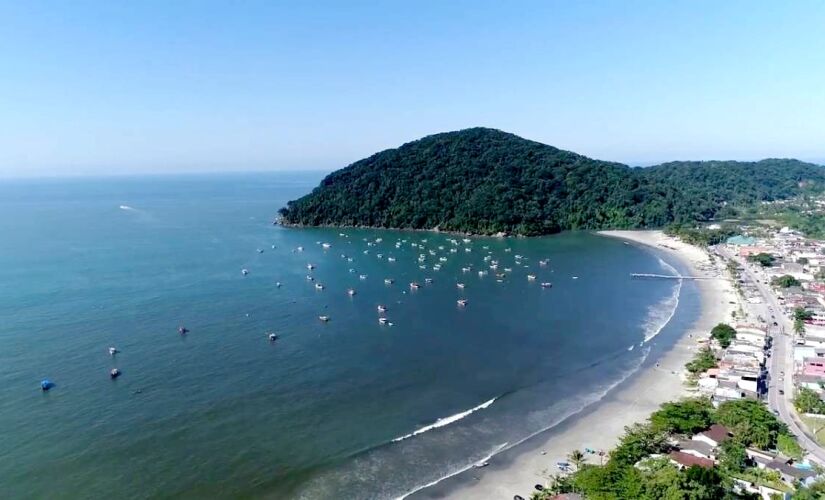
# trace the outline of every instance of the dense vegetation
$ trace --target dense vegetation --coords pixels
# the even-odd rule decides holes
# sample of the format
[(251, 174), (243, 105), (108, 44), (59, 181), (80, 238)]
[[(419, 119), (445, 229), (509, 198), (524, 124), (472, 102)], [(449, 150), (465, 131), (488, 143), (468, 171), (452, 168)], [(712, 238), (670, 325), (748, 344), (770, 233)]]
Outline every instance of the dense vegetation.
[(771, 283), (772, 285), (780, 288), (784, 288), (797, 287), (801, 286), (801, 282), (797, 279), (790, 275), (783, 275), (781, 276), (772, 278)]
[(728, 324), (720, 323), (714, 327), (711, 331), (711, 337), (715, 339), (719, 344), (723, 348), (727, 348), (730, 344), (732, 340), (736, 337), (736, 330)]
[(747, 256), (747, 261), (759, 263), (763, 267), (771, 267), (773, 264), (775, 259), (771, 254), (765, 253), (760, 253), (756, 254)]
[(735, 227), (721, 227), (717, 229), (710, 229), (706, 227), (698, 227), (694, 224), (685, 224), (675, 223), (666, 227), (664, 232), (668, 235), (677, 237), (687, 243), (705, 247), (718, 244), (724, 242), (730, 237), (738, 233)]
[[(760, 401), (740, 400), (723, 403), (717, 410), (707, 399), (697, 398), (664, 404), (646, 423), (636, 424), (627, 428), (617, 447), (610, 453), (607, 464), (600, 466), (577, 462), (577, 470), (571, 475), (554, 477), (546, 489), (534, 495), (534, 499), (547, 499), (558, 493), (577, 492), (589, 499), (621, 500), (626, 499), (691, 499), (696, 500), (758, 498), (754, 496), (733, 493), (733, 477), (774, 485), (778, 479), (772, 472), (757, 469), (748, 463), (745, 448), (751, 446), (767, 449), (778, 448), (785, 453), (798, 454), (798, 446), (786, 427), (773, 416)], [(721, 445), (718, 467), (707, 469), (695, 466), (680, 470), (665, 458), (647, 458), (652, 455), (668, 453), (673, 438), (686, 437), (707, 427), (714, 422), (723, 424), (732, 431), (733, 438)], [(822, 487), (817, 485), (801, 494), (818, 494)]]
[(799, 387), (794, 400), (794, 405), (799, 412), (804, 413), (825, 414), (825, 404), (816, 392), (805, 387)]
[(648, 168), (631, 168), (622, 164), (599, 161), (493, 129), (477, 128), (434, 135), (368, 157), (326, 177), (314, 191), (281, 209), (282, 222), (297, 225), (336, 225), (448, 230), (484, 234), (503, 232), (527, 235), (551, 233), (567, 229), (662, 227), (668, 224), (710, 220), (723, 213), (728, 203), (744, 203), (783, 198), (825, 186), (825, 168), (793, 160), (765, 160), (754, 163), (720, 162), (676, 162)]
[(706, 347), (699, 350), (695, 356), (694, 359), (687, 363), (685, 366), (689, 373), (696, 375), (706, 371), (717, 366), (717, 361), (715, 353), (711, 348)]

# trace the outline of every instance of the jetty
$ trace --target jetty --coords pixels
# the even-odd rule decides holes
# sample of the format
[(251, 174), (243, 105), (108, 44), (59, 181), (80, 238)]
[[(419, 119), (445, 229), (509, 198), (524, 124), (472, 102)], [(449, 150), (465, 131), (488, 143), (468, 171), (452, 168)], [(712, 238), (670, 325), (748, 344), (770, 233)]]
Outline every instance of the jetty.
[(689, 280), (717, 279), (721, 277), (715, 276), (694, 276), (672, 275), (667, 275), (647, 273), (631, 273), (630, 276), (634, 279), (666, 279)]

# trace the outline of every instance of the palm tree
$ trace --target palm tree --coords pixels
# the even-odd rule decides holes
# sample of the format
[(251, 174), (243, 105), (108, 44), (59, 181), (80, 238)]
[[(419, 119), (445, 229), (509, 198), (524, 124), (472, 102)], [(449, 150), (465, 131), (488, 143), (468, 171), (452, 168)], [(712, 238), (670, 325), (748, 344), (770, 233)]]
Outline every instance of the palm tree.
[(576, 449), (571, 452), (568, 456), (569, 461), (575, 466), (577, 471), (581, 468), (581, 466), (585, 461), (585, 456), (580, 450)]

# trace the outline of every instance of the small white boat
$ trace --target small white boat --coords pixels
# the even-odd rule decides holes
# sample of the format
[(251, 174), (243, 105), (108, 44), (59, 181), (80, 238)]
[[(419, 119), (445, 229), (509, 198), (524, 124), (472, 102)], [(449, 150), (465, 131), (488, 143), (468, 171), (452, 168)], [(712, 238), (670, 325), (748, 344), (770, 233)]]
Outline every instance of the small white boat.
[(427, 268), (427, 266), (425, 265), (419, 265), (419, 269), (424, 270), (428, 269)]
[(552, 283), (548, 282), (542, 282), (541, 285), (542, 288), (550, 288), (552, 287)]
[(464, 238), (462, 241), (465, 243), (471, 243), (471, 240), (467, 238)]
[(309, 275), (307, 275), (306, 278), (308, 281), (314, 281), (314, 277), (313, 277)]
[(353, 289), (351, 288), (347, 290), (347, 294), (350, 296), (352, 296), (356, 295), (356, 291)]
[(273, 342), (277, 340), (278, 336), (274, 333), (270, 332), (267, 334), (269, 341)]
[(322, 290), (326, 287), (320, 283), (316, 283), (315, 286), (316, 289), (318, 290)]
[(383, 305), (378, 305), (377, 308), (378, 312), (380, 312), (382, 313), (387, 311), (387, 307)]
[(512, 268), (506, 267), (504, 269), (505, 272), (512, 272)]
[(119, 352), (116, 348), (117, 347), (109, 347), (109, 354), (113, 356)]
[(319, 320), (323, 322), (328, 322), (330, 319), (330, 317), (325, 315), (322, 315), (318, 317)]
[(322, 243), (322, 248), (327, 249), (331, 248), (331, 245), (328, 243)]
[(299, 246), (295, 249), (299, 252), (301, 252), (305, 249), (304, 248), (303, 246)]
[(388, 257), (387, 261), (390, 262), (396, 262), (396, 258), (392, 257)]
[(367, 279), (367, 275), (363, 274), (362, 274), (358, 276), (360, 280), (365, 280)]
[(437, 264), (434, 264), (432, 268), (433, 270), (438, 271), (441, 269), (441, 265)]
[(280, 288), (282, 286), (281, 282), (276, 282), (275, 284), (276, 288)]
[(462, 289), (466, 288), (464, 283), (458, 283), (456, 284), (457, 288)]
[(530, 281), (534, 281), (536, 278), (536, 276), (528, 273), (527, 278)]
[(416, 282), (411, 282), (409, 286), (410, 286), (411, 289), (418, 289), (420, 288), (420, 284)]
[(458, 300), (457, 301), (457, 305), (463, 307), (467, 305), (468, 301), (467, 299), (460, 299)]
[(461, 271), (465, 273), (470, 272), (471, 268), (469, 267), (463, 267)]
[(482, 277), (488, 274), (488, 272), (483, 270), (479, 271), (478, 272), (478, 276), (481, 277)]
[(573, 275), (572, 279), (576, 280), (580, 278), (578, 276), (574, 276)]
[(248, 276), (249, 272), (247, 269), (242, 269), (241, 271), (242, 275), (246, 276), (247, 274)]
[(426, 284), (430, 284), (434, 281), (433, 280), (432, 278), (425, 278), (425, 280), (424, 280)]
[(467, 253), (473, 252), (471, 251), (473, 250), (469, 247), (465, 247), (464, 251)]
[(110, 378), (115, 379), (121, 375), (120, 369), (114, 368), (110, 371)]
[(384, 317), (380, 317), (378, 320), (380, 325), (385, 325), (388, 323), (388, 319)]
[(385, 280), (384, 278), (384, 283), (388, 285), (390, 285), (394, 283), (394, 280), (390, 278), (386, 278)]
[(311, 264), (307, 264), (306, 267), (306, 269), (310, 270), (310, 271), (314, 269), (315, 267), (315, 266)]
[(258, 250), (257, 248), (257, 253), (261, 254), (264, 253), (264, 250), (259, 248)]
[(539, 261), (540, 266), (547, 266), (549, 262), (549, 259), (543, 259)]
[(379, 253), (378, 255), (377, 253), (377, 258), (379, 259), (383, 259), (383, 254)]
[(445, 257), (440, 257), (439, 260), (441, 262), (447, 262), (447, 258)]

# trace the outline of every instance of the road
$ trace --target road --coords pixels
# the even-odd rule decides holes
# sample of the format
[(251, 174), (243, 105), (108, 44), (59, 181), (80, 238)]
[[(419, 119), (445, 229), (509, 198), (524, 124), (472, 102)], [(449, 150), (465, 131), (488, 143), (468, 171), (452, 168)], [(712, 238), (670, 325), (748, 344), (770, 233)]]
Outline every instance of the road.
[[(793, 326), (789, 317), (783, 312), (783, 308), (775, 295), (768, 285), (763, 282), (768, 279), (765, 273), (757, 273), (742, 259), (718, 247), (717, 252), (721, 255), (738, 263), (744, 270), (743, 277), (755, 285), (763, 300), (763, 304), (747, 304), (751, 312), (763, 317), (770, 324), (777, 322), (779, 326), (772, 326), (774, 331), (772, 353), (769, 369), (770, 378), (768, 400), (770, 408), (778, 411), (779, 417), (796, 436), (801, 446), (820, 461), (825, 464), (825, 449), (807, 435), (802, 428), (792, 404), (791, 399), (794, 393), (793, 382)], [(780, 395), (780, 389), (785, 393)]]

